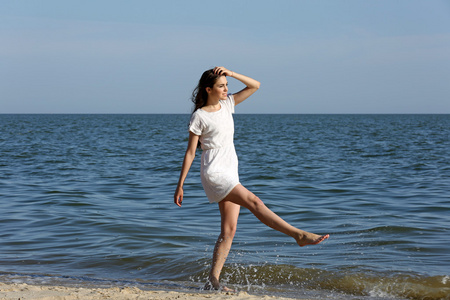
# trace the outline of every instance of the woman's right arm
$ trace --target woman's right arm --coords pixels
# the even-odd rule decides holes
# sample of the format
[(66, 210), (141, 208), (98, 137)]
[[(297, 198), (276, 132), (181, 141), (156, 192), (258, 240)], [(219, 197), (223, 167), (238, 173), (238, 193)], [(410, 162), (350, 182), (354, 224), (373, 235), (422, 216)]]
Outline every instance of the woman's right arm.
[(199, 138), (199, 136), (189, 131), (189, 139), (187, 149), (184, 158), (180, 175), (177, 187), (174, 196), (174, 203), (180, 207), (182, 203), (183, 199), (183, 185), (188, 173), (194, 159)]

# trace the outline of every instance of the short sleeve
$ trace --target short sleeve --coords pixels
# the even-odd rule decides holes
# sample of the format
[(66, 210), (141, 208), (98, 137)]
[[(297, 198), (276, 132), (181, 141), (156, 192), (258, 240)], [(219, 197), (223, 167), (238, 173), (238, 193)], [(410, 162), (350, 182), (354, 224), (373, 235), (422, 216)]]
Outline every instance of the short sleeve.
[(235, 113), (235, 103), (234, 96), (232, 94), (228, 94), (228, 97), (226, 97), (230, 100), (226, 102), (228, 102), (230, 107), (231, 113)]
[(192, 115), (189, 126), (189, 131), (193, 132), (194, 134), (199, 136), (202, 134), (203, 128), (200, 117), (197, 112), (194, 112)]

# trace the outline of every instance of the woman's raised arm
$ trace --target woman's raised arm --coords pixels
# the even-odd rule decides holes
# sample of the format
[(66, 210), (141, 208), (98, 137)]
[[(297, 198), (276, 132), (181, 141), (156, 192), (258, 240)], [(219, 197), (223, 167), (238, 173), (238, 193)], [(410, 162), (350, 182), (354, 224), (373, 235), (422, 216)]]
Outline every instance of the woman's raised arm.
[(246, 87), (240, 91), (234, 94), (233, 94), (235, 102), (235, 106), (236, 105), (247, 99), (250, 96), (259, 89), (260, 85), (260, 82), (254, 79), (244, 75), (229, 70), (223, 67), (218, 67), (214, 68), (214, 73), (230, 77), (232, 77), (240, 81), (244, 84), (246, 85)]

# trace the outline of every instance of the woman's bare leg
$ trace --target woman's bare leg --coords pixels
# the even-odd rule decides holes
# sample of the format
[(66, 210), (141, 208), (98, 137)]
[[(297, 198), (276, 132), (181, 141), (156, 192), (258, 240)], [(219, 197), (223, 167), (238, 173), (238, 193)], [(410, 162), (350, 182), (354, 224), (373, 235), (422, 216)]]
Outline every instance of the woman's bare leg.
[(221, 218), (221, 233), (219, 236), (214, 249), (212, 266), (209, 277), (209, 282), (205, 285), (205, 289), (219, 289), (220, 285), (219, 278), (226, 259), (230, 250), (231, 246), (236, 230), (240, 207), (240, 205), (250, 210), (261, 222), (270, 227), (294, 238), (299, 246), (313, 245), (321, 242), (329, 237), (329, 235), (322, 236), (301, 230), (292, 226), (265, 206), (263, 202), (251, 192), (241, 185), (237, 185), (227, 197), (219, 203)]
[[(220, 274), (224, 265), (226, 259), (230, 250), (231, 246), (236, 230), (238, 218), (239, 217), (240, 205), (231, 202), (229, 201), (223, 200), (219, 203), (219, 207), (221, 215), (221, 232), (215, 245), (213, 256), (212, 266), (209, 277), (209, 282), (205, 285), (205, 289), (219, 289), (220, 286), (219, 281)], [(225, 290), (229, 290), (225, 287), (221, 287)]]
[(329, 235), (322, 236), (301, 230), (292, 226), (285, 221), (269, 209), (258, 197), (241, 185), (239, 183), (225, 199), (226, 200), (244, 207), (250, 210), (261, 222), (270, 227), (294, 238), (299, 246), (313, 245), (321, 242), (329, 237)]

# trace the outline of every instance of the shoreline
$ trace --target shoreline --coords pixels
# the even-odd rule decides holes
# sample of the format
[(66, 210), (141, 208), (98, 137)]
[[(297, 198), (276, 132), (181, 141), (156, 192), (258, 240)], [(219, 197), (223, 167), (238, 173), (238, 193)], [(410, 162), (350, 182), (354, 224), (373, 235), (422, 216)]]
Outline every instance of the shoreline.
[(294, 299), (276, 296), (260, 295), (255, 295), (244, 292), (224, 292), (216, 291), (212, 292), (206, 291), (205, 292), (199, 291), (195, 292), (191, 291), (160, 290), (156, 289), (141, 289), (137, 287), (97, 287), (88, 285), (84, 286), (45, 285), (41, 284), (10, 283), (0, 282), (0, 300), (35, 299), (48, 300), (52, 299), (65, 300), (85, 299), (90, 300), (115, 299), (144, 299), (167, 300), (171, 299), (184, 300), (218, 299), (237, 300), (273, 299), (288, 300)]

